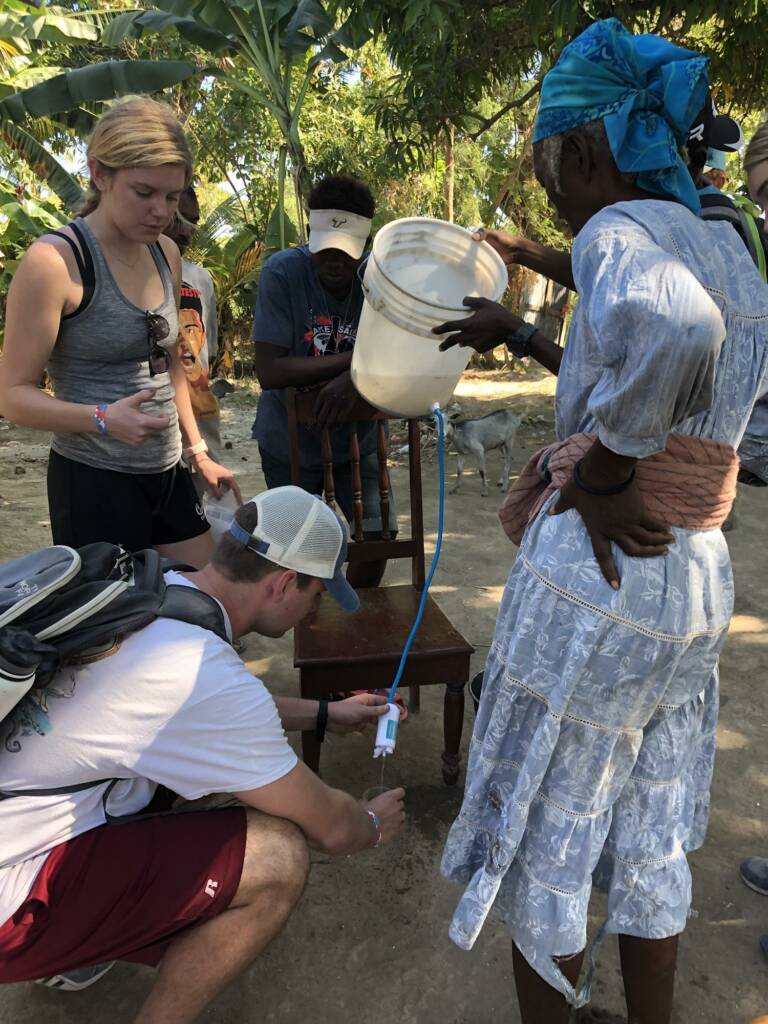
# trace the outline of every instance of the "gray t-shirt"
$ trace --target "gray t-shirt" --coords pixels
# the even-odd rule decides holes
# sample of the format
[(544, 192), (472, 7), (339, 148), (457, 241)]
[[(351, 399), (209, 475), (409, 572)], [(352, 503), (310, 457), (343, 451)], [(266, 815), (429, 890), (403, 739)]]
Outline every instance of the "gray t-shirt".
[[(355, 277), (349, 297), (338, 301), (322, 287), (315, 273), (307, 245), (281, 251), (269, 258), (260, 274), (252, 334), (254, 342), (273, 344), (285, 350), (286, 356), (315, 358), (349, 351), (354, 347), (363, 301), (360, 281)], [(259, 445), (276, 458), (289, 462), (287, 415), (282, 390), (266, 390), (261, 394), (252, 433)], [(301, 465), (306, 467), (321, 466), (320, 433), (300, 427), (299, 452)], [(342, 464), (349, 460), (349, 430), (346, 426), (330, 430), (335, 464)], [(376, 450), (375, 423), (362, 423), (357, 427), (361, 456)]]

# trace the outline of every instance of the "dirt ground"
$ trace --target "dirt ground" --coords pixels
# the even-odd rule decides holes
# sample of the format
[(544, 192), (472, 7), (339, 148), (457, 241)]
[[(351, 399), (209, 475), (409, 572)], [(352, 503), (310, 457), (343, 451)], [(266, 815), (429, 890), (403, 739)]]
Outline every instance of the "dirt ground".
[[(438, 867), (446, 832), (458, 809), (463, 787), (445, 788), (440, 771), (442, 693), (438, 687), (423, 691), (421, 712), (402, 728), (396, 755), (387, 765), (386, 782), (407, 787), (408, 828), (402, 839), (383, 850), (337, 860), (315, 854), (308, 891), (285, 931), (251, 969), (201, 1019), (212, 1024), (353, 1024), (516, 1024), (519, 1020), (513, 996), (509, 939), (503, 926), (491, 917), (471, 954), (459, 951), (447, 939), (447, 927), (459, 892), (440, 878)], [(709, 840), (692, 859), (695, 912), (680, 947), (675, 1024), (739, 1024), (768, 1011), (768, 968), (756, 945), (761, 931), (768, 931), (768, 899), (749, 891), (738, 879), (738, 863), (749, 854), (767, 854), (768, 758), (766, 754), (768, 645), (764, 581), (768, 572), (766, 533), (768, 491), (741, 487), (737, 528), (728, 535), (737, 581), (736, 613), (722, 661), (722, 708)], [(463, 478), (461, 493), (447, 498), (445, 547), (433, 592), (456, 625), (475, 646), (474, 670), (481, 670), (491, 638), (496, 610), (515, 550), (503, 535), (496, 517), (498, 495), (480, 498), (479, 477), (470, 469)], [(0, 422), (0, 557), (8, 558), (50, 542), (45, 490), (46, 438)], [(120, 964), (97, 986), (83, 994), (66, 995), (24, 984), (0, 989), (0, 1020), (22, 1024), (94, 1024), (108, 1016), (112, 1024), (127, 1024), (153, 981), (151, 969)], [(514, 376), (504, 371), (466, 374), (457, 393), (464, 413), (475, 416), (507, 404), (525, 417), (514, 459), (515, 474), (533, 449), (552, 436), (552, 378), (534, 370)], [(263, 486), (258, 454), (249, 434), (256, 396), (242, 391), (224, 403), (223, 436), (233, 444), (224, 461), (238, 472), (244, 494), (257, 493)], [(369, 739), (328, 737), (322, 767), (327, 782), (358, 793), (377, 779)], [(275, 642), (249, 637), (245, 659), (275, 693), (296, 694), (291, 636)], [(623, 1006), (615, 941), (607, 940), (600, 956), (593, 1004), (619, 1014)], [(434, 543), (438, 468), (428, 455), (424, 465), (425, 521), (428, 544)], [(407, 494), (404, 466), (395, 465), (392, 478), (400, 496)], [(489, 454), (489, 482), (497, 479), (502, 464), (499, 453)], [(472, 710), (467, 700), (463, 745), (465, 758), (472, 725)], [(387, 581), (400, 582), (408, 571), (403, 565), (389, 568)], [(592, 926), (599, 924), (602, 907), (594, 901)]]

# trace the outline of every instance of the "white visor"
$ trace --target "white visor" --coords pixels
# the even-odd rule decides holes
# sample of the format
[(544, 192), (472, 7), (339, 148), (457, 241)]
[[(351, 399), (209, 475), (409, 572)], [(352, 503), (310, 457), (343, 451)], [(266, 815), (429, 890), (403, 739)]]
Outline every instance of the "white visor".
[(329, 210), (309, 210), (309, 249), (312, 254), (328, 249), (339, 249), (354, 259), (358, 259), (362, 256), (366, 242), (371, 232), (372, 220), (350, 212), (349, 211)]

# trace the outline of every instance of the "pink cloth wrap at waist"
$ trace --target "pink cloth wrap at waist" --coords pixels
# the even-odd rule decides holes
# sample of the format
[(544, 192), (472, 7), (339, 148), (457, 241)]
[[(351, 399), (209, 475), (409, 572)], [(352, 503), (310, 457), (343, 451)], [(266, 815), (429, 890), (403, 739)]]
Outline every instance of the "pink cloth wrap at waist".
[[(666, 525), (693, 530), (711, 530), (721, 528), (735, 499), (739, 461), (735, 450), (727, 444), (701, 438), (670, 434), (664, 451), (637, 461), (635, 478), (647, 513)], [(585, 455), (597, 438), (597, 434), (577, 433), (560, 442), (537, 451), (528, 462), (506, 497), (499, 514), (504, 531), (515, 544), (519, 545), (526, 527), (535, 517), (547, 499), (572, 477), (573, 466)]]

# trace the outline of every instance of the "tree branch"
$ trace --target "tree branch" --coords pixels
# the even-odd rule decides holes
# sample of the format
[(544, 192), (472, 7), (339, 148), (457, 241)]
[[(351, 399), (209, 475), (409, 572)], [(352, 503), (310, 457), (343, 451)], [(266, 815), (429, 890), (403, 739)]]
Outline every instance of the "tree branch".
[[(199, 145), (209, 156), (229, 185), (234, 195), (240, 206), (244, 220), (247, 224), (249, 220), (248, 211), (242, 199), (241, 190), (236, 187), (229, 174), (226, 166), (202, 136), (196, 131), (192, 125), (188, 124), (185, 129), (193, 135)], [(249, 193), (246, 188), (246, 194), (249, 200), (249, 205), (252, 205)]]
[(498, 110), (492, 117), (483, 119), (483, 124), (480, 128), (469, 136), (471, 140), (475, 141), (487, 130), (511, 110), (523, 106), (528, 100), (539, 92), (542, 86), (543, 76), (533, 84), (534, 85), (521, 96), (511, 101)]

